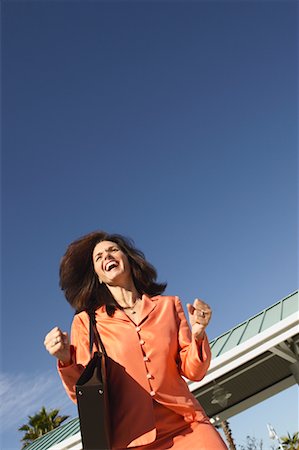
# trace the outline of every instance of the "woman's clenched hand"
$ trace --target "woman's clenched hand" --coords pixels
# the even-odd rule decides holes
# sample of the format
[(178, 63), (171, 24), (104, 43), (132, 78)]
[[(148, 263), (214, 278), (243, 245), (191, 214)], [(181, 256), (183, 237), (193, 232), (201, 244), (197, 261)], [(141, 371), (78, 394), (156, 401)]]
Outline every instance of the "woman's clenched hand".
[(212, 312), (210, 306), (201, 300), (196, 298), (193, 305), (187, 303), (187, 307), (189, 315), (189, 319), (191, 326), (192, 330), (192, 334), (193, 334), (196, 340), (203, 338), (205, 330), (211, 318)]
[(51, 355), (56, 357), (63, 365), (67, 365), (71, 363), (70, 343), (69, 338), (67, 332), (62, 332), (59, 327), (55, 327), (45, 336), (44, 344), (47, 350)]

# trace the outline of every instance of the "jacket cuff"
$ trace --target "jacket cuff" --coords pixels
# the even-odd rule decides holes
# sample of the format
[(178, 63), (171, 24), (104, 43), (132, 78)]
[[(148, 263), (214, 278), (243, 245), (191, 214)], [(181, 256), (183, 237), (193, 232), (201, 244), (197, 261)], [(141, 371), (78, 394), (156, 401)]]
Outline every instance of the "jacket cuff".
[(210, 353), (210, 349), (208, 339), (206, 333), (204, 333), (202, 337), (198, 341), (192, 334), (192, 345), (196, 347), (197, 351), (197, 355), (199, 359), (202, 363), (209, 361), (210, 363), (210, 357), (211, 357)]

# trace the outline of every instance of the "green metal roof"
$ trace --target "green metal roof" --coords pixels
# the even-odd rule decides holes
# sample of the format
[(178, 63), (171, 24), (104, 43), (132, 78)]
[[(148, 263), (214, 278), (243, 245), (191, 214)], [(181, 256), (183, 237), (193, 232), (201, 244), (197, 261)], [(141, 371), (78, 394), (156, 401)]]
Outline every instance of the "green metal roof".
[(31, 444), (26, 447), (26, 450), (46, 450), (50, 449), (53, 445), (57, 444), (72, 436), (77, 434), (80, 430), (79, 420), (77, 416), (76, 418), (72, 419), (55, 429), (49, 432), (37, 439)]
[[(236, 326), (227, 332), (209, 342), (212, 352), (212, 358), (216, 358), (235, 347), (243, 343), (247, 340), (266, 330), (299, 310), (299, 304), (298, 291), (296, 291), (244, 322)], [(26, 450), (48, 450), (53, 446), (76, 434), (80, 431), (79, 422), (79, 418), (74, 418), (56, 429), (42, 436), (26, 447)]]
[(212, 352), (212, 357), (215, 358), (220, 356), (229, 350), (243, 343), (247, 340), (266, 330), (292, 314), (299, 311), (299, 304), (298, 291), (296, 291), (291, 294), (242, 323), (209, 342)]

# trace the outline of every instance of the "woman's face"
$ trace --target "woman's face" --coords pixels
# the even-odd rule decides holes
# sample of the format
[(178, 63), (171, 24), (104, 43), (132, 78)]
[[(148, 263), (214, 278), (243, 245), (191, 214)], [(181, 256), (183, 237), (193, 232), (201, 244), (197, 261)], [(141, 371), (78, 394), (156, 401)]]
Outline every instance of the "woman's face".
[(131, 281), (131, 271), (128, 259), (125, 253), (121, 250), (117, 244), (111, 241), (100, 241), (95, 247), (93, 251), (93, 261), (94, 269), (100, 280), (104, 283), (113, 286), (123, 285)]

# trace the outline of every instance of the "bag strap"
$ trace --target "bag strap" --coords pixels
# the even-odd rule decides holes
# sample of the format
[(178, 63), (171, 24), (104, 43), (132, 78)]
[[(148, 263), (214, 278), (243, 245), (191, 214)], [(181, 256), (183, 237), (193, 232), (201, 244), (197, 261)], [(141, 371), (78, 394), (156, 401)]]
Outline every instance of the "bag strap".
[(92, 354), (93, 344), (95, 343), (98, 352), (103, 354), (107, 356), (107, 354), (101, 338), (96, 326), (96, 324), (95, 311), (88, 311), (89, 319), (90, 319), (89, 330), (89, 343), (90, 355), (92, 358)]

